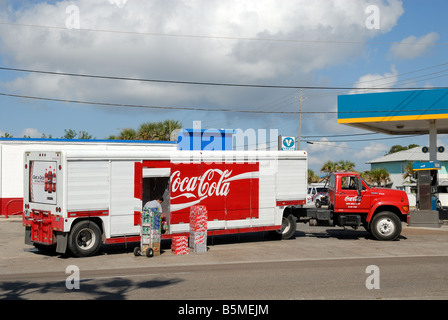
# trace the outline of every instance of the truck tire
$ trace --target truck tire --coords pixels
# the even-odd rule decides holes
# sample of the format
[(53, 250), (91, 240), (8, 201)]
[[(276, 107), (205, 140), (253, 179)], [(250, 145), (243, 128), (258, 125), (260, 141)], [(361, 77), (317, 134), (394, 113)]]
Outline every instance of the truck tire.
[(317, 208), (321, 208), (322, 204), (320, 200), (318, 199), (316, 199), (315, 202), (315, 207)]
[(293, 236), (296, 230), (297, 225), (295, 217), (292, 213), (288, 215), (284, 215), (282, 219), (282, 225), (280, 230), (278, 230), (270, 232), (272, 238), (280, 240), (284, 240), (289, 239)]
[(402, 228), (401, 221), (398, 216), (391, 212), (385, 211), (379, 213), (374, 216), (371, 222), (370, 227), (370, 231), (373, 236), (378, 240), (385, 241), (391, 241), (396, 239), (401, 234)]
[(101, 245), (101, 231), (97, 224), (91, 221), (84, 220), (79, 222), (75, 224), (70, 233), (68, 241), (68, 246), (73, 255), (80, 257), (92, 256), (98, 251)]

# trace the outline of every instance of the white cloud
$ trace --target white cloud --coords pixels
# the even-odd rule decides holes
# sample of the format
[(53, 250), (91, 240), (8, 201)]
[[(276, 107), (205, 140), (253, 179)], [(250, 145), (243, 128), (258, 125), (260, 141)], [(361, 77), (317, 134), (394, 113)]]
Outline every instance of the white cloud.
[[(299, 82), (309, 73), (338, 63), (359, 54), (362, 46), (322, 43), (318, 41), (354, 41), (363, 42), (379, 34), (390, 31), (403, 13), (402, 3), (398, 0), (391, 0), (386, 3), (378, 1), (381, 14), (381, 26), (379, 30), (368, 30), (365, 26), (365, 9), (372, 1), (332, 0), (302, 1), (294, 0), (261, 0), (227, 1), (218, 0), (160, 1), (77, 0), (29, 5), (14, 12), (0, 14), (2, 20), (25, 24), (57, 26), (63, 29), (54, 29), (11, 26), (1, 26), (2, 54), (17, 67), (69, 72), (157, 79), (221, 82), (276, 82), (295, 73)], [(120, 98), (123, 102), (165, 105), (178, 103), (182, 104), (219, 101), (219, 105), (235, 105), (235, 89), (192, 86), (159, 85), (135, 82), (111, 81), (49, 76), (34, 74), (19, 77), (7, 84), (12, 91), (61, 98), (72, 98), (99, 101), (115, 101)], [(97, 32), (65, 29), (66, 20), (70, 18), (65, 9), (71, 4), (79, 7), (80, 27), (86, 29), (130, 31), (130, 33)], [(242, 40), (245, 39), (294, 39), (309, 40), (318, 42), (271, 41)]]
[[(378, 74), (368, 74), (360, 77), (353, 87), (360, 88), (369, 88), (367, 89), (355, 90), (351, 90), (349, 94), (358, 94), (370, 92), (383, 92), (388, 91), (387, 88), (391, 88), (397, 83), (398, 79), (398, 72), (393, 64), (390, 73), (386, 73), (382, 75)], [(381, 89), (369, 89), (371, 88), (383, 88)]]
[(375, 142), (371, 142), (366, 146), (359, 152), (354, 153), (354, 156), (359, 159), (362, 159), (371, 160), (380, 156), (384, 155), (390, 148), (384, 144)]
[(21, 132), (20, 136), (23, 137), (37, 138), (41, 138), (42, 136), (42, 134), (38, 129), (34, 128), (26, 128)]
[(439, 34), (435, 32), (432, 32), (420, 37), (410, 36), (404, 39), (399, 43), (393, 44), (390, 50), (396, 59), (413, 59), (423, 55), (439, 40)]

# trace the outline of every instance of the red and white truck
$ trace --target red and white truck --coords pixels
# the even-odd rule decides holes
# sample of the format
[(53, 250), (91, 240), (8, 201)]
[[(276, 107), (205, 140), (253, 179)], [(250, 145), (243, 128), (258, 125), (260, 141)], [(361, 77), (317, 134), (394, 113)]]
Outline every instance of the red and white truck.
[(55, 247), (56, 252), (64, 253), (68, 250), (76, 256), (87, 256), (95, 254), (102, 244), (140, 242), (140, 215), (144, 204), (163, 194), (163, 210), (168, 226), (167, 231), (162, 235), (162, 239), (189, 233), (189, 217), (190, 207), (199, 203), (208, 209), (208, 235), (270, 231), (284, 238), (290, 238), (296, 230), (296, 222), (308, 222), (312, 225), (364, 226), (379, 240), (393, 240), (401, 234), (401, 222), (405, 221), (409, 208), (407, 195), (402, 191), (369, 187), (357, 174), (332, 174), (330, 181), (330, 209), (304, 209), (307, 193), (307, 154), (303, 151), (99, 151), (66, 150), (62, 151), (26, 151), (24, 157), (24, 206), (23, 223), (25, 227), (25, 242), (40, 247)]

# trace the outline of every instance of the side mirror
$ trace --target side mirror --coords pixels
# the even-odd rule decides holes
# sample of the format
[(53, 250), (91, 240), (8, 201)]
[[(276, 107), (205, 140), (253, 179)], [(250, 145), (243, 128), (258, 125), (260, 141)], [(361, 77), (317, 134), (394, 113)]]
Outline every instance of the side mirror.
[(361, 195), (361, 192), (363, 189), (362, 179), (361, 178), (357, 178), (357, 191), (358, 195)]

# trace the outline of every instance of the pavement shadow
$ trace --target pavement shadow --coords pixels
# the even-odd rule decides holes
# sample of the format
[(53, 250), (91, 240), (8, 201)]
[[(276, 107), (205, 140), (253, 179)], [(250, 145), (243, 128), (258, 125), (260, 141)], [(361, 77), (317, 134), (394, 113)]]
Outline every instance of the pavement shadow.
[[(143, 298), (148, 299), (152, 298), (157, 299), (157, 289), (163, 287), (177, 284), (183, 280), (177, 278), (160, 280), (143, 280), (135, 281), (123, 278), (112, 278), (100, 280), (88, 279), (81, 280), (79, 284), (79, 289), (67, 289), (65, 281), (52, 281), (43, 283), (18, 281), (8, 281), (0, 282), (0, 300), (17, 300), (54, 299), (55, 295), (58, 299), (103, 300), (125, 300), (130, 292), (145, 289)], [(153, 293), (150, 291), (154, 289)]]
[[(304, 237), (327, 238), (332, 238), (340, 240), (358, 240), (362, 239), (367, 240), (373, 240), (377, 241), (372, 235), (372, 234), (367, 231), (363, 229), (357, 229), (359, 230), (351, 229), (324, 229), (326, 230), (321, 230), (302, 232), (296, 232), (297, 236)], [(406, 240), (407, 238), (401, 234), (395, 241)]]

